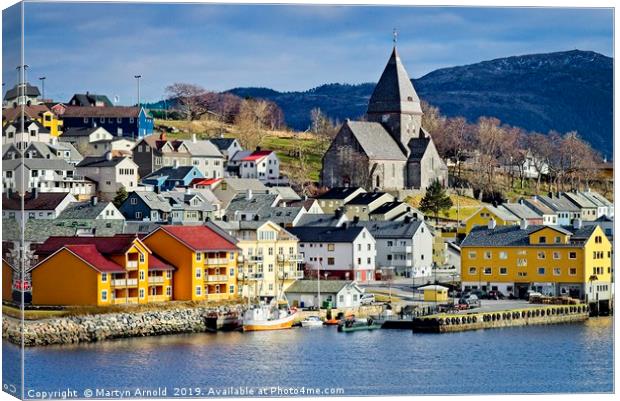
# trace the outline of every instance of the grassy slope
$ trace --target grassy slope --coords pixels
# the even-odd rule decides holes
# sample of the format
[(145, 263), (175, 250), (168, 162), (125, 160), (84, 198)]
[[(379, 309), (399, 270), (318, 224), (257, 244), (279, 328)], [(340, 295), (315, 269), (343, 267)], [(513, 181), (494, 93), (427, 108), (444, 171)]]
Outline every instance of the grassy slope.
[[(453, 207), (449, 211), (448, 216), (442, 215), (439, 216), (453, 220), (457, 220), (457, 203), (458, 205), (458, 216), (461, 221), (469, 217), (477, 211), (480, 207), (480, 202), (472, 198), (458, 195), (449, 195), (453, 203)], [(418, 208), (423, 196), (421, 195), (414, 196), (410, 196), (405, 201), (417, 208)]]

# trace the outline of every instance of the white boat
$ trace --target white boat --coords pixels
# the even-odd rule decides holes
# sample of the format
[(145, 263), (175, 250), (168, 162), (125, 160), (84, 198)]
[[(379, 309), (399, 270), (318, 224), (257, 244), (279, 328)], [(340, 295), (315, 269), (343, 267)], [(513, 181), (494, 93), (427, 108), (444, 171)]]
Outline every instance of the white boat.
[(304, 327), (322, 327), (323, 325), (323, 321), (317, 316), (308, 316), (307, 318), (301, 321), (301, 326)]
[(273, 303), (269, 305), (264, 304), (255, 306), (246, 311), (243, 318), (243, 331), (256, 331), (273, 330), (288, 329), (292, 327), (297, 311), (288, 307), (280, 309), (277, 304)]

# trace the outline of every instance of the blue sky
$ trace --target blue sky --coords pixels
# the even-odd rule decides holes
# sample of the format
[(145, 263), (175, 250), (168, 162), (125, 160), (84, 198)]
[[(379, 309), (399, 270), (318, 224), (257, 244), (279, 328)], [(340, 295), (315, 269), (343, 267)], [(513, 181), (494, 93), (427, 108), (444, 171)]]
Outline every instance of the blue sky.
[[(37, 77), (46, 76), (46, 96), (66, 102), (73, 93), (88, 91), (120, 97), (120, 105), (136, 102), (135, 74), (142, 74), (142, 101), (155, 101), (162, 98), (165, 86), (174, 82), (194, 82), (212, 90), (224, 90), (239, 86), (263, 86), (285, 91), (304, 90), (330, 82), (350, 83), (373, 82), (377, 80), (391, 51), (392, 28), (399, 30), (399, 52), (411, 76), (417, 78), (435, 69), (513, 55), (578, 49), (595, 51), (613, 57), (613, 14), (611, 9), (503, 8), (337, 6), (291, 6), (168, 4), (25, 3), (25, 61), (30, 66), (29, 81), (38, 83)], [(19, 38), (16, 34), (18, 13), (10, 9), (3, 12), (3, 82), (12, 87), (15, 82)]]

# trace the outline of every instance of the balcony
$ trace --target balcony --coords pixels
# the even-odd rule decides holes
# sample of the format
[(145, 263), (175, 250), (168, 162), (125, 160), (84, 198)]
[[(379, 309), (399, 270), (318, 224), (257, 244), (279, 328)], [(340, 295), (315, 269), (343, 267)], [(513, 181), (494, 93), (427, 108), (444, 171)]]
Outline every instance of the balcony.
[(148, 279), (148, 283), (151, 284), (159, 284), (164, 283), (164, 277), (162, 276), (149, 276)]
[(151, 302), (165, 302), (170, 300), (171, 298), (170, 296), (162, 295), (149, 295), (148, 297), (148, 301)]
[(408, 253), (408, 254), (412, 253), (412, 246), (392, 246), (388, 248), (391, 253)]
[(288, 261), (291, 262), (299, 262), (304, 260), (303, 256), (302, 255), (294, 254), (278, 254), (276, 259), (280, 262)]
[(138, 269), (138, 261), (136, 260), (129, 260), (128, 262), (127, 260), (126, 268), (129, 270), (134, 270)]
[(211, 276), (207, 276), (207, 282), (227, 282), (228, 280), (228, 276), (224, 275), (209, 275)]
[(205, 299), (208, 301), (214, 301), (227, 300), (228, 298), (228, 294), (226, 293), (210, 293), (205, 295)]
[(138, 304), (138, 297), (132, 297), (124, 298), (126, 297), (122, 297), (120, 298), (116, 298), (111, 301), (113, 305), (114, 304)]
[(208, 258), (210, 259), (206, 259), (206, 264), (209, 265), (227, 265), (228, 263), (228, 259), (224, 258)]
[(137, 286), (138, 282), (138, 280), (134, 278), (132, 279), (113, 279), (110, 284), (114, 287), (126, 287)]
[(261, 255), (255, 255), (251, 256), (248, 256), (247, 259), (248, 262), (253, 263), (263, 262), (263, 256)]

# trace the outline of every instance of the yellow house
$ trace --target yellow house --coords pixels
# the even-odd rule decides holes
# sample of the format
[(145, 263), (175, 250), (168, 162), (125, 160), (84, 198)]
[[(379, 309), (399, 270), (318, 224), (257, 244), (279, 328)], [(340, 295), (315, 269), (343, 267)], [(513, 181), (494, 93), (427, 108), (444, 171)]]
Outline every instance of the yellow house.
[(425, 302), (446, 302), (448, 299), (448, 288), (440, 285), (429, 285), (418, 288), (423, 291), (424, 299)]
[(298, 279), (303, 278), (302, 262), (303, 258), (298, 254), (298, 238), (277, 224), (271, 221), (234, 221), (230, 222), (221, 222), (222, 227), (238, 239), (237, 245), (242, 251), (242, 261), (239, 267), (240, 290), (243, 297), (255, 298), (260, 297), (269, 299), (282, 297), (290, 285)]
[(583, 227), (578, 220), (573, 227), (526, 225), (497, 227), (492, 224), (485, 228), (479, 227), (470, 232), (461, 245), (461, 277), (463, 289), (480, 289), (484, 291), (497, 290), (506, 295), (525, 297), (528, 290), (532, 290), (553, 296), (569, 296), (591, 302), (611, 299), (611, 281), (612, 271), (611, 256), (612, 246), (600, 227), (596, 225)]
[(239, 250), (235, 244), (235, 239), (208, 224), (199, 226), (187, 226), (165, 225), (161, 226), (145, 237), (144, 241), (153, 252), (175, 266), (173, 294), (175, 300), (210, 301), (216, 301), (234, 299), (237, 295), (237, 259)]
[[(57, 137), (63, 133), (63, 121), (45, 105), (36, 105), (26, 106), (24, 109), (24, 115), (41, 123), (44, 127), (49, 129), (51, 136)], [(21, 114), (21, 108), (8, 108), (3, 110), (3, 125), (8, 122), (18, 119)]]
[(475, 213), (459, 225), (457, 233), (461, 235), (468, 235), (474, 227), (486, 227), (492, 218), (498, 226), (512, 225), (519, 224), (520, 219), (508, 211), (491, 205), (487, 204), (483, 206)]
[(173, 282), (172, 273), (173, 267), (158, 259), (142, 241), (133, 235), (120, 234), (110, 237), (50, 237), (38, 248), (37, 253), (41, 261), (31, 269), (32, 283), (32, 303), (36, 305), (89, 305), (102, 306), (118, 304), (141, 304), (171, 300), (173, 296), (172, 289)]

